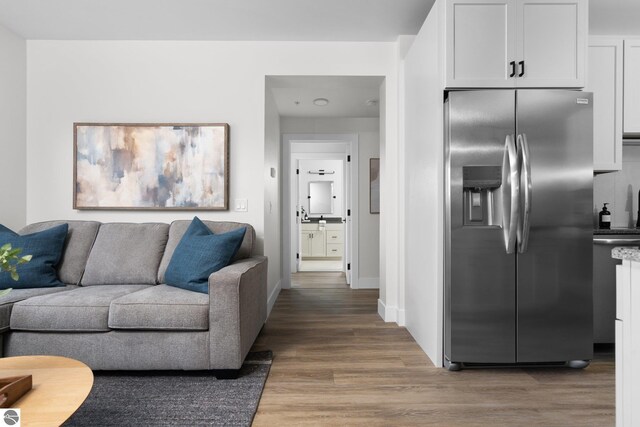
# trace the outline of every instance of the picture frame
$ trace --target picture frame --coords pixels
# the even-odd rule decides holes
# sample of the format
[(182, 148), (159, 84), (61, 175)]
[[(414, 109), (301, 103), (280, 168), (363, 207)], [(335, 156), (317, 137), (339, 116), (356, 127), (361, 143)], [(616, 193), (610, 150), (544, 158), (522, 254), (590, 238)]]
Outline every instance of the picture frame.
[(74, 123), (73, 164), (73, 210), (168, 210), (213, 211), (229, 209), (229, 125), (225, 123)]
[(369, 170), (369, 178), (370, 190), (369, 194), (370, 204), (370, 214), (380, 214), (380, 158), (370, 158)]

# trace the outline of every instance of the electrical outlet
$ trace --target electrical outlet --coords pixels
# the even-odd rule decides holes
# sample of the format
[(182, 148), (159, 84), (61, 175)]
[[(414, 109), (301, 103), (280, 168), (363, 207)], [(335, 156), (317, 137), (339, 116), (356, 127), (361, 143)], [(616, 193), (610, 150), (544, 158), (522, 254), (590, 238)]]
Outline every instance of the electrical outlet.
[(244, 198), (240, 198), (242, 199), (235, 199), (235, 211), (240, 212), (247, 212), (248, 210), (248, 199)]

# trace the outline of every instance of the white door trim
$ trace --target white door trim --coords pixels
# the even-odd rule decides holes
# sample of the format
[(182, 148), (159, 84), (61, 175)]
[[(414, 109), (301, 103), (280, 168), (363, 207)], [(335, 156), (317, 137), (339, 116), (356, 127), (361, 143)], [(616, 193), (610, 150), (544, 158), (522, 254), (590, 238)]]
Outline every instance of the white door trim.
[[(297, 181), (295, 172), (297, 161), (301, 159), (310, 159), (329, 156), (345, 160), (345, 181), (347, 181), (346, 208), (351, 211), (351, 215), (347, 217), (346, 230), (348, 242), (345, 247), (345, 263), (351, 263), (351, 277), (350, 284), (353, 289), (358, 288), (358, 207), (358, 134), (283, 134), (282, 164), (284, 165), (283, 173), (282, 224), (282, 238), (283, 246), (282, 269), (283, 274), (282, 283), (282, 289), (289, 289), (291, 285), (290, 275), (296, 265), (296, 253), (292, 248), (297, 247), (299, 242), (298, 236), (293, 231), (296, 226), (296, 214), (297, 202), (294, 191)], [(326, 152), (319, 153), (292, 153), (292, 143), (320, 143), (326, 144)], [(346, 156), (350, 156), (350, 162), (346, 163)]]

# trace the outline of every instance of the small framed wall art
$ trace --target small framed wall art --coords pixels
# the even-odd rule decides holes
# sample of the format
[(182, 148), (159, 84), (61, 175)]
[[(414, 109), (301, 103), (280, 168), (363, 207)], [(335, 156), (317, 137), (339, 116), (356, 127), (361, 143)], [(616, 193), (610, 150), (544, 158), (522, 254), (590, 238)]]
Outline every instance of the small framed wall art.
[(370, 158), (370, 214), (380, 214), (380, 158)]
[(73, 209), (85, 210), (228, 210), (229, 186), (229, 124), (124, 124), (74, 123), (74, 144)]

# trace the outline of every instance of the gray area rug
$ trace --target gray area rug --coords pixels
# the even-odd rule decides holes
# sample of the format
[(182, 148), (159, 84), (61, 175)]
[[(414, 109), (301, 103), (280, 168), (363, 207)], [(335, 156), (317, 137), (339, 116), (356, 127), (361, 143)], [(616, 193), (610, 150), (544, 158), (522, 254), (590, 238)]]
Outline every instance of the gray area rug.
[(96, 371), (92, 390), (87, 399), (74, 415), (63, 426), (209, 426), (214, 425), (237, 426), (250, 426), (254, 417), (271, 364), (272, 356), (270, 351), (252, 353), (248, 355), (240, 371), (238, 378), (233, 380), (219, 380), (205, 372), (155, 372), (151, 375), (141, 372), (132, 373), (120, 372), (101, 373)]

